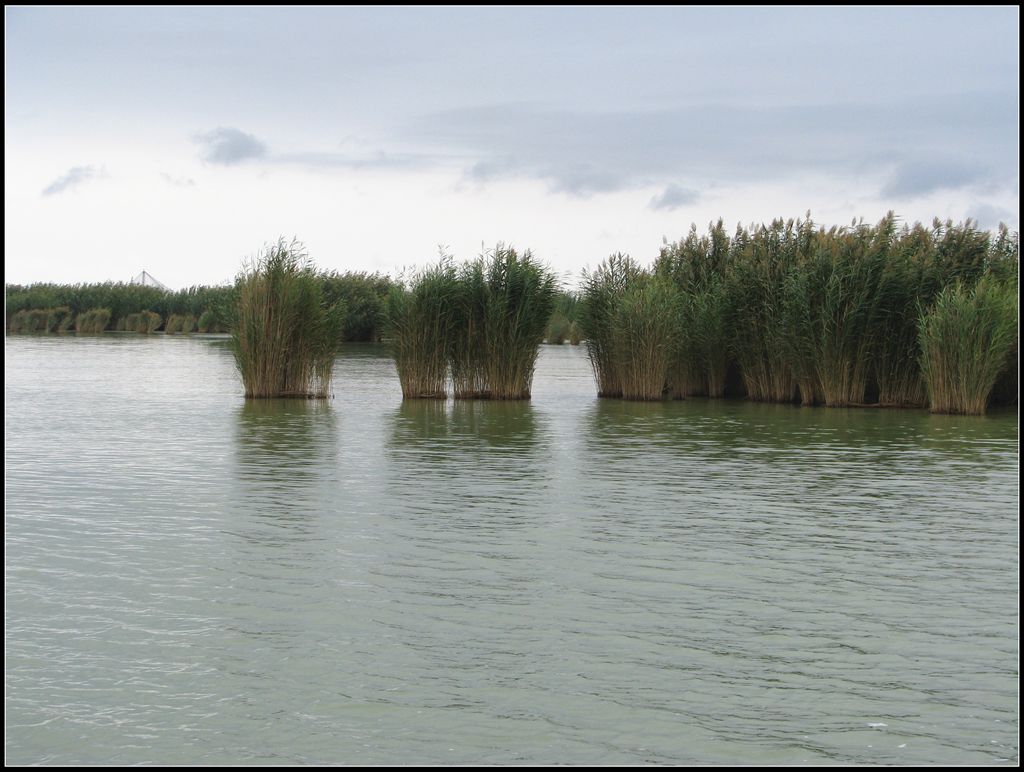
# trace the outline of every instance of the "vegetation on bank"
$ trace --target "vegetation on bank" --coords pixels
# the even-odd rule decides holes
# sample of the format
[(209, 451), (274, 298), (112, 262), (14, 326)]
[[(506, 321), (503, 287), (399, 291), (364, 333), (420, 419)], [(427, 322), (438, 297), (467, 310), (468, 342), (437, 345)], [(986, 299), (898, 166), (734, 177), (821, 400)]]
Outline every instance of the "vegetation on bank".
[(973, 286), (959, 282), (942, 290), (931, 307), (921, 318), (918, 325), (923, 378), (927, 386), (929, 404), (932, 412), (978, 414), (984, 413), (990, 395), (1015, 346), (1018, 317), (1018, 289), (1015, 282), (1001, 281), (991, 276), (985, 276)]
[(848, 227), (819, 228), (808, 220), (777, 220), (768, 225), (741, 227), (730, 237), (719, 220), (702, 237), (694, 226), (686, 238), (664, 246), (651, 269), (642, 269), (626, 256), (614, 254), (592, 274), (585, 274), (580, 306), (580, 323), (595, 374), (599, 396), (635, 399), (726, 395), (731, 372), (737, 374), (731, 391), (753, 400), (837, 407), (860, 405), (930, 407), (935, 411), (981, 413), (993, 394), (1016, 398), (1016, 392), (999, 383), (1011, 377), (1016, 383), (1018, 236), (1003, 228), (994, 236), (967, 223), (899, 226), (892, 213), (874, 226), (857, 221)]
[(581, 336), (577, 320), (579, 305), (579, 297), (576, 293), (557, 289), (554, 302), (554, 309), (546, 327), (544, 338), (547, 344), (558, 345), (568, 342), (572, 345), (579, 345), (581, 341)]
[[(58, 285), (54, 284), (6, 285), (6, 327), (10, 333), (46, 332), (68, 332), (77, 329), (74, 322), (78, 315), (97, 309), (107, 309), (110, 313), (106, 327), (91, 332), (118, 331), (227, 333), (237, 294), (237, 286), (195, 286), (177, 291), (167, 291), (149, 286), (110, 282), (98, 284)], [(346, 310), (342, 337), (344, 341), (380, 341), (384, 333), (386, 299), (393, 280), (379, 274), (331, 272), (316, 274), (327, 304), (343, 304)], [(139, 330), (139, 313), (153, 313), (162, 320), (155, 329)], [(71, 322), (61, 323), (70, 314)]]
[[(600, 396), (636, 399), (742, 396), (752, 400), (836, 407), (869, 405), (931, 408), (943, 412), (983, 412), (987, 403), (1017, 402), (1019, 237), (1002, 226), (996, 234), (978, 230), (972, 222), (901, 225), (891, 213), (877, 223), (822, 228), (808, 218), (739, 227), (730, 234), (721, 220), (664, 246), (649, 268), (619, 253), (583, 274), (580, 292), (561, 291), (547, 268), (503, 245), (460, 267), (449, 258), (403, 282), (376, 274), (305, 271), (303, 286), (343, 321), (328, 325), (339, 341), (391, 341), (405, 397), (455, 398), (528, 398), (539, 343), (585, 342)], [(6, 319), (9, 332), (224, 331), (231, 329), (244, 281), (229, 287), (194, 287), (177, 292), (126, 284), (6, 286)]]

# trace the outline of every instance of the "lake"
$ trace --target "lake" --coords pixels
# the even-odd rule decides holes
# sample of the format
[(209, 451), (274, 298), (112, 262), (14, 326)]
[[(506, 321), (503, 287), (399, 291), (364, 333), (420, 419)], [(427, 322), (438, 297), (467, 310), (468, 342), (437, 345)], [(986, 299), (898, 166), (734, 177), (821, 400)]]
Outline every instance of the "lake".
[(332, 401), (245, 401), (227, 341), (210, 336), (7, 337), (6, 341), (6, 758), (11, 765), (480, 764), (1018, 764), (1018, 418), (1015, 409), (978, 417), (934, 416), (923, 410), (831, 409), (700, 399), (655, 404), (599, 400), (583, 348), (543, 346), (530, 402), (403, 402), (394, 366), (381, 346), (351, 345), (337, 359)]

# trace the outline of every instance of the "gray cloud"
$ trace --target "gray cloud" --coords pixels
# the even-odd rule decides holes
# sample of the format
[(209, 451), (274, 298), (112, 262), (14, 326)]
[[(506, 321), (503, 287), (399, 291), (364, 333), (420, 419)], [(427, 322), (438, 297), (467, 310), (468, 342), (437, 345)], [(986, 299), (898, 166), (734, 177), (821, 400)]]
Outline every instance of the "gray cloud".
[(911, 161), (900, 164), (889, 183), (882, 188), (882, 197), (912, 198), (929, 194), (944, 189), (954, 189), (968, 186), (985, 179), (989, 176), (988, 169), (978, 165), (955, 159), (936, 159), (932, 161)]
[(213, 164), (230, 165), (238, 164), (247, 160), (265, 157), (267, 150), (265, 144), (252, 135), (231, 127), (219, 127), (211, 131), (193, 136), (194, 141), (203, 146), (202, 154), (203, 160)]
[(317, 168), (338, 168), (358, 170), (369, 169), (410, 169), (421, 168), (435, 164), (439, 160), (436, 156), (413, 153), (393, 153), (381, 151), (366, 155), (357, 155), (336, 152), (304, 151), (271, 156), (268, 160), (276, 163), (297, 164)]
[[(466, 176), (481, 181), (512, 177), (543, 179), (555, 190), (581, 195), (652, 185), (668, 185), (680, 176), (701, 184), (767, 182), (809, 174), (877, 178), (896, 167), (897, 173), (889, 187), (902, 195), (952, 180), (957, 184), (1016, 175), (1017, 105), (998, 93), (969, 93), (938, 100), (919, 98), (890, 103), (746, 106), (705, 103), (660, 110), (587, 111), (563, 109), (535, 103), (502, 104), (437, 112), (406, 122), (398, 139), (406, 144), (469, 157)], [(929, 173), (917, 164), (920, 158), (944, 158), (941, 173)]]
[(650, 209), (659, 210), (672, 210), (687, 205), (696, 203), (699, 198), (699, 192), (692, 190), (683, 188), (675, 184), (669, 184), (661, 194), (652, 198), (648, 206)]
[(91, 180), (106, 177), (105, 173), (102, 169), (98, 170), (92, 166), (77, 166), (71, 168), (68, 172), (54, 181), (41, 191), (43, 196), (50, 196), (78, 186), (83, 183)]
[(980, 203), (973, 205), (967, 215), (977, 223), (979, 228), (986, 230), (995, 230), (1001, 222), (1015, 229), (1019, 227), (1019, 215), (1010, 209), (985, 203)]

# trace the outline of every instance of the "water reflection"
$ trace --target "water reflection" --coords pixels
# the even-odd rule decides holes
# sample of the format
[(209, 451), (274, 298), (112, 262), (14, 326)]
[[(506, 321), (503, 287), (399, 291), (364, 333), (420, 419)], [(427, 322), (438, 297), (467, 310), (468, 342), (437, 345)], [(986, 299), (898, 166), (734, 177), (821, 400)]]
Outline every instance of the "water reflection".
[(824, 448), (846, 452), (855, 457), (870, 452), (920, 450), (924, 444), (930, 450), (975, 453), (977, 444), (1016, 442), (1015, 415), (1004, 411), (988, 417), (938, 416), (923, 410), (806, 407), (727, 400), (694, 399), (678, 402), (637, 403), (618, 400), (597, 400), (586, 417), (586, 444), (595, 451), (629, 452), (631, 448), (673, 447), (681, 452), (698, 452), (709, 457), (733, 457), (739, 454), (753, 454), (763, 458), (785, 459)]
[(390, 480), (389, 489), (404, 506), (404, 512), (425, 516), (441, 516), (471, 527), (523, 521), (522, 512), (532, 510), (530, 505), (542, 499), (550, 484), (549, 464), (552, 450), (544, 421), (529, 402), (404, 400), (394, 415), (392, 432), (386, 447)]
[[(929, 522), (930, 513), (945, 511), (950, 495), (968, 500), (979, 487), (1006, 488), (1006, 470), (1016, 457), (1016, 426), (1010, 415), (989, 418), (934, 416), (923, 410), (835, 409), (713, 400), (650, 403), (598, 400), (584, 418), (584, 449), (592, 463), (581, 496), (597, 511), (612, 501), (625, 522), (646, 516), (646, 509), (658, 507), (670, 521), (689, 526), (708, 519), (731, 523), (743, 511), (746, 533), (754, 533), (761, 523), (768, 529), (791, 517), (811, 517), (816, 522), (831, 520), (833, 529), (886, 519), (909, 525), (912, 518)], [(978, 451), (1006, 461), (981, 471), (976, 462)], [(643, 490), (633, 483), (642, 477)], [(919, 506), (935, 498), (932, 506)]]
[(320, 400), (288, 399), (246, 400), (238, 410), (236, 427), (233, 501), (242, 513), (257, 519), (249, 525), (271, 527), (275, 533), (284, 527), (294, 535), (310, 532), (314, 518), (325, 506), (326, 484), (336, 465), (337, 450), (334, 412), (328, 402)]
[(483, 450), (527, 452), (537, 445), (537, 415), (532, 405), (526, 401), (511, 401), (461, 400), (450, 402), (439, 400), (404, 400), (396, 412), (394, 434), (390, 445), (396, 450), (412, 447), (419, 449), (440, 450), (453, 454), (477, 453)]
[(228, 762), (330, 764), (704, 764), (982, 765), (1017, 761), (1019, 744), (1017, 426), (1013, 412), (984, 418), (929, 416), (925, 411), (835, 410), (701, 400), (649, 405), (595, 400), (589, 367), (567, 347), (544, 354), (532, 403), (402, 403), (390, 361), (371, 356), (339, 357), (339, 400), (242, 403), (230, 351), (179, 338), (119, 343), (13, 338), (8, 343), (8, 755), (14, 764), (216, 764)]

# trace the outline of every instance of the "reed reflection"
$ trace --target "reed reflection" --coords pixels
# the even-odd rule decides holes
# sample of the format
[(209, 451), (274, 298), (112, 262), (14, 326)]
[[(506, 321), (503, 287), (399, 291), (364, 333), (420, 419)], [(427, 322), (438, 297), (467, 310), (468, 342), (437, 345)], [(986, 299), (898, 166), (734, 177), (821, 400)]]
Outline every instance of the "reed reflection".
[(322, 400), (288, 399), (254, 399), (245, 401), (237, 415), (235, 450), (234, 499), (243, 512), (266, 525), (286, 526), (297, 534), (309, 530), (313, 516), (322, 511), (329, 497), (328, 482), (337, 461), (335, 417), (331, 406)]
[(494, 523), (498, 516), (506, 522), (520, 521), (526, 513), (535, 512), (534, 503), (542, 501), (550, 483), (549, 464), (551, 449), (546, 426), (527, 401), (465, 401), (405, 400), (395, 413), (392, 434), (386, 449), (390, 480), (389, 487), (404, 511), (465, 517), (465, 525)]
[(962, 478), (965, 486), (1001, 484), (1002, 466), (980, 476), (978, 460), (1003, 454), (1011, 463), (1016, 453), (1016, 423), (1009, 414), (989, 417), (935, 416), (923, 410), (864, 408), (814, 408), (774, 404), (696, 399), (679, 402), (640, 403), (599, 399), (584, 418), (585, 481), (581, 495), (595, 511), (611, 501), (626, 520), (643, 519), (651, 501), (680, 522), (692, 523), (712, 514), (718, 521), (742, 510), (750, 529), (756, 521), (771, 522), (799, 513), (801, 517), (840, 519), (856, 525), (887, 517), (902, 522), (940, 509), (931, 492), (941, 490), (950, 495), (948, 484)]

